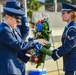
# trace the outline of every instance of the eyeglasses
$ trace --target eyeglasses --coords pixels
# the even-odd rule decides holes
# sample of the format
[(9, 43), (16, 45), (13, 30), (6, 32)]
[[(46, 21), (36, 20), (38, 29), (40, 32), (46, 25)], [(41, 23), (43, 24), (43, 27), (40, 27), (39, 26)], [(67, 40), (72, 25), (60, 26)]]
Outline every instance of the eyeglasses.
[(16, 19), (18, 23), (21, 23), (21, 20), (17, 18)]
[(14, 18), (15, 18), (18, 23), (21, 23), (21, 17), (19, 18), (15, 16), (11, 16)]

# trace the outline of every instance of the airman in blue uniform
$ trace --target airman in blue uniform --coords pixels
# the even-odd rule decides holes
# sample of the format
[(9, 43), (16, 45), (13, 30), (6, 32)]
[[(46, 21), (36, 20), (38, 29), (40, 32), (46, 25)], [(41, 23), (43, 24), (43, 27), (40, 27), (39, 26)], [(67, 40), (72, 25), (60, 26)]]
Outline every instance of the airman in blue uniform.
[(61, 46), (54, 50), (53, 51), (52, 57), (55, 61), (56, 60), (63, 56), (63, 70), (65, 71), (65, 75), (76, 75), (76, 6), (70, 5), (72, 4), (62, 3), (62, 10), (61, 11), (62, 15), (60, 16), (62, 16), (62, 20), (66, 22), (67, 22), (67, 24), (62, 35), (62, 41), (61, 39), (62, 45)]
[[(22, 38), (25, 41), (26, 37), (28, 36), (29, 33), (29, 27), (25, 24), (28, 23), (28, 19), (26, 17), (22, 17), (20, 21), (21, 23), (20, 23), (21, 24), (16, 27), (16, 30), (17, 30), (17, 27), (19, 28)], [(25, 75), (26, 72), (25, 72), (25, 67), (26, 66), (25, 63), (27, 63), (27, 62), (31, 58), (25, 55), (25, 53), (22, 53), (21, 51), (18, 52), (18, 59), (21, 66), (21, 72), (22, 72), (22, 75)], [(6, 7), (15, 8), (15, 9), (21, 9), (22, 10), (22, 7), (20, 7), (20, 2), (19, 1), (9, 1), (6, 3)], [(12, 4), (13, 4), (13, 5)], [(12, 6), (11, 5), (12, 5)], [(18, 32), (18, 31), (17, 32)]]
[[(20, 58), (20, 57), (18, 57), (18, 54), (22, 54), (20, 56), (23, 57), (23, 56), (25, 57), (21, 60), (24, 60), (25, 58), (25, 62), (27, 62), (29, 58), (29, 57), (25, 55), (25, 56), (23, 54), (26, 54), (27, 51), (33, 48), (35, 48), (35, 43), (38, 42), (41, 44), (45, 44), (48, 42), (43, 39), (33, 40), (27, 42), (23, 39), (27, 36), (24, 35), (24, 32), (19, 29), (20, 28), (16, 26), (21, 22), (21, 18), (25, 15), (25, 12), (21, 10), (20, 11), (21, 7), (19, 5), (18, 1), (13, 0), (15, 1), (13, 2), (6, 2), (6, 5), (3, 10), (4, 12), (3, 11), (4, 20), (0, 25), (0, 61), (1, 59), (0, 64), (0, 75), (25, 75), (21, 72), (23, 72), (21, 66), (20, 61), (17, 59)], [(25, 29), (24, 26), (23, 28)]]

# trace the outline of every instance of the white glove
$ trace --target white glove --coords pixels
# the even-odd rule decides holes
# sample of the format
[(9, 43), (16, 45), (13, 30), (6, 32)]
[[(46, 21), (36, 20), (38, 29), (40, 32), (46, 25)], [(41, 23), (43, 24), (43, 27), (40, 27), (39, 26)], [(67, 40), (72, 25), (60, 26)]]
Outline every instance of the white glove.
[(43, 39), (36, 39), (38, 40), (34, 40), (34, 43), (38, 42), (40, 44), (45, 45), (49, 42)]

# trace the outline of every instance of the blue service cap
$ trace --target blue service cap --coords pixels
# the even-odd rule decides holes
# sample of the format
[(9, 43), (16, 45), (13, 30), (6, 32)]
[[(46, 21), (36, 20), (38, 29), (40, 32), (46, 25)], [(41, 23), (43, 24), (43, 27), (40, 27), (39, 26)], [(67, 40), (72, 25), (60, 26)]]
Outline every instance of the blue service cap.
[(64, 12), (72, 11), (76, 11), (76, 6), (66, 3), (62, 3), (62, 8), (61, 12), (63, 13)]
[(3, 10), (4, 10), (4, 13), (9, 15), (12, 16), (21, 16), (25, 15), (25, 12), (21, 10), (20, 3), (17, 1), (10, 1), (6, 2), (6, 4)]
[(9, 7), (7, 8), (11, 7), (9, 8), (21, 9), (20, 2), (19, 1), (11, 0), (12, 1), (7, 1), (5, 7)]

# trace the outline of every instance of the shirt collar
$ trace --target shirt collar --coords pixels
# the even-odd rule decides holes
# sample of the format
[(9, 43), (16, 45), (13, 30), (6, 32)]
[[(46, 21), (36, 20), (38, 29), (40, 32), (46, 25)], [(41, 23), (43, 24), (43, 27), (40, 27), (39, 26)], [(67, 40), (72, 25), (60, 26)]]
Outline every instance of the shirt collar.
[(71, 21), (67, 23), (66, 27), (68, 28), (68, 25), (73, 21)]
[(9, 26), (10, 30), (14, 30), (5, 22), (7, 21), (3, 21), (3, 23), (7, 24)]

